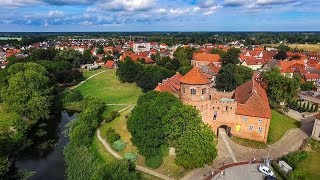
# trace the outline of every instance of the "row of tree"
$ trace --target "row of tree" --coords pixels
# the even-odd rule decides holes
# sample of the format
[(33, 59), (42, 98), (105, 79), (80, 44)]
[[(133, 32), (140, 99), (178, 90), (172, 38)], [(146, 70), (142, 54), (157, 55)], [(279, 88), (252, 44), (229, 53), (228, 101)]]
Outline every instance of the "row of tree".
[(69, 144), (65, 147), (64, 154), (65, 158), (67, 167), (66, 173), (67, 179), (90, 179), (94, 180), (115, 179), (128, 179), (130, 180), (141, 179), (140, 174), (135, 171), (135, 165), (128, 161), (124, 160), (119, 161), (115, 161), (111, 163), (107, 163), (103, 160), (97, 155), (96, 149), (91, 147), (92, 140), (96, 130), (100, 124), (102, 120), (102, 114), (105, 109), (104, 103), (100, 100), (96, 98), (88, 97), (83, 100), (82, 105), (83, 105), (81, 113), (77, 115), (77, 119), (70, 124), (69, 131), (68, 135), (70, 140)]
[(297, 100), (293, 100), (289, 102), (288, 106), (292, 109), (302, 112), (316, 112), (318, 109), (318, 104), (314, 104), (310, 105), (310, 102), (303, 102), (305, 103), (300, 102)]
[(163, 67), (155, 65), (144, 65), (140, 63), (135, 63), (130, 57), (126, 57), (126, 58), (123, 63), (120, 60), (116, 73), (121, 82), (126, 82), (131, 83), (136, 82), (139, 87), (145, 92), (152, 90), (158, 85), (158, 83), (165, 79), (174, 75), (174, 71), (170, 71)]
[(202, 122), (199, 112), (193, 107), (185, 105), (174, 96), (168, 93), (163, 93), (152, 91), (140, 97), (135, 108), (133, 109), (132, 114), (129, 118), (127, 123), (128, 129), (132, 136), (132, 141), (139, 151), (146, 159), (146, 165), (157, 169), (162, 163), (163, 157), (168, 154), (168, 146), (175, 148), (177, 156), (175, 160), (177, 164), (189, 169), (190, 168), (201, 167), (205, 164), (210, 163), (216, 156), (216, 150), (214, 142), (214, 135), (210, 127)]

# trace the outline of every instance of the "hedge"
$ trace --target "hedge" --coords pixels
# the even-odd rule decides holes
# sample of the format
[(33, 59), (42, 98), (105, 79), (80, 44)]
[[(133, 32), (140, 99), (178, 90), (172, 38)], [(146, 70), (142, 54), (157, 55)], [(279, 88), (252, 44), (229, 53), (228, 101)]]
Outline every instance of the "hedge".
[(110, 123), (112, 121), (116, 118), (120, 116), (120, 113), (117, 111), (112, 111), (105, 120), (106, 123)]
[(146, 166), (151, 168), (155, 169), (160, 167), (163, 161), (163, 157), (158, 155), (155, 156), (150, 157), (146, 157), (145, 159), (145, 162)]
[(110, 128), (106, 130), (106, 139), (109, 143), (113, 143), (118, 140), (120, 139), (120, 135), (117, 133), (115, 133), (117, 132), (113, 129)]

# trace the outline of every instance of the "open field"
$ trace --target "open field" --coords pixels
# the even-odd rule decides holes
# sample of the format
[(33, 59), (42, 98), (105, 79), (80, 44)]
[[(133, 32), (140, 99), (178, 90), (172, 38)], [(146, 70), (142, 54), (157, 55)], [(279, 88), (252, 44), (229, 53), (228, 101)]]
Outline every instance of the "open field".
[[(320, 44), (285, 44), (288, 46), (292, 49), (298, 48), (300, 50), (311, 51), (320, 52)], [(279, 46), (279, 44), (265, 44), (270, 47), (275, 47)]]
[(102, 71), (107, 70), (104, 68), (99, 68), (101, 69), (93, 70), (83, 69), (82, 71), (84, 78), (87, 78), (93, 75)]
[(311, 142), (313, 142), (311, 146), (309, 143), (310, 152), (309, 156), (299, 164), (298, 168), (304, 170), (302, 171), (306, 172), (306, 179), (319, 179), (320, 177), (320, 142), (314, 141), (316, 140), (311, 140)]
[(270, 124), (269, 132), (268, 137), (268, 141), (267, 139), (268, 144), (272, 144), (280, 140), (282, 137), (289, 129), (298, 128), (301, 126), (300, 122), (295, 120), (292, 118), (286, 115), (280, 113), (274, 110), (272, 110), (272, 118)]
[(107, 104), (120, 104), (118, 105), (107, 105), (107, 111), (109, 112), (113, 110), (120, 110), (124, 108), (129, 105), (135, 104), (138, 98), (142, 93), (140, 88), (134, 83), (121, 83), (115, 74), (116, 70), (104, 69), (100, 69), (95, 71), (88, 71), (84, 73), (84, 76), (88, 77), (104, 70), (106, 71), (90, 79), (86, 82), (81, 85), (76, 89), (80, 91), (83, 96), (90, 96), (97, 97), (104, 101)]
[[(101, 134), (103, 138), (107, 135), (105, 133), (108, 128), (112, 128), (116, 130), (116, 131), (127, 144), (125, 149), (118, 153), (122, 156), (127, 152), (132, 152), (138, 155), (137, 160), (137, 164), (142, 166), (146, 166), (145, 165), (143, 156), (138, 154), (138, 149), (132, 144), (131, 139), (131, 135), (127, 128), (126, 124), (127, 120), (125, 116), (130, 114), (131, 110), (129, 109), (127, 110), (122, 112), (120, 117), (117, 118), (111, 122), (107, 124), (103, 124), (101, 128)], [(186, 171), (183, 167), (177, 166), (174, 162), (175, 156), (170, 155), (166, 157), (165, 157), (161, 166), (157, 169), (154, 170), (157, 172), (166, 175), (170, 174), (173, 177), (181, 177), (187, 173), (187, 169)]]

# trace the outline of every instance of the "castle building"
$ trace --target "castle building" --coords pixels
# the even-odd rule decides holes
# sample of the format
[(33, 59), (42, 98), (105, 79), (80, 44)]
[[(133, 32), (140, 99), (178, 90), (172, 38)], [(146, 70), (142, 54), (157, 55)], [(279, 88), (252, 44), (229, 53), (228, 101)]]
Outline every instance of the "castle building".
[(225, 128), (228, 133), (238, 137), (257, 141), (266, 142), (268, 134), (271, 116), (271, 112), (266, 92), (257, 82), (253, 79), (238, 87), (232, 92), (221, 92), (216, 90), (214, 86), (214, 76), (205, 72), (203, 67), (195, 66), (184, 77), (178, 73), (172, 77), (162, 81), (155, 89), (156, 91), (165, 92), (169, 92), (181, 99), (184, 104), (192, 105), (200, 111), (203, 121), (211, 126), (213, 131), (218, 135), (219, 128)]

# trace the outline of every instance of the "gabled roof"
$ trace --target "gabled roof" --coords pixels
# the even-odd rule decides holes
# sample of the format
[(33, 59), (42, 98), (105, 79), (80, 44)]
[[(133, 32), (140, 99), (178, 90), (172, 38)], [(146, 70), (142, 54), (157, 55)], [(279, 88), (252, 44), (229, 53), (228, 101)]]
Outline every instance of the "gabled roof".
[(168, 79), (163, 80), (161, 84), (160, 82), (157, 87), (156, 86), (155, 91), (164, 92), (176, 93), (177, 92), (180, 90), (180, 84), (179, 80), (182, 76), (178, 71), (175, 75)]
[(222, 62), (221, 59), (220, 55), (219, 54), (215, 54), (199, 53), (194, 53), (193, 56), (193, 60), (198, 61), (213, 62)]
[(266, 118), (271, 119), (271, 112), (269, 104), (267, 95), (264, 89), (254, 80), (251, 80), (236, 88), (235, 92), (234, 97), (237, 103), (237, 109), (236, 114), (247, 116)]
[(305, 79), (320, 79), (320, 75), (317, 73), (308, 73), (304, 74)]
[(109, 60), (105, 63), (105, 67), (113, 68), (111, 67), (113, 67), (115, 62), (111, 60)]
[(205, 74), (201, 71), (200, 67), (196, 66), (192, 68), (185, 76), (181, 77), (179, 81), (182, 83), (186, 84), (199, 85), (205, 84), (209, 84), (210, 82)]

